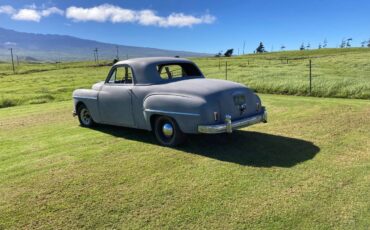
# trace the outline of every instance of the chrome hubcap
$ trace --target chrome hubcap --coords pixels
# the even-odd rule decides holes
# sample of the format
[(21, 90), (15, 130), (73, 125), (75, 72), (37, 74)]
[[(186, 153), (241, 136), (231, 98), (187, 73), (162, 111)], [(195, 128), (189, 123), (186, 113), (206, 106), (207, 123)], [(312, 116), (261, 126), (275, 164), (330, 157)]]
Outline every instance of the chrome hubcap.
[(170, 137), (173, 135), (173, 126), (169, 123), (165, 123), (162, 128), (162, 133), (163, 133), (165, 137), (169, 138)]
[(90, 124), (91, 120), (91, 117), (88, 110), (85, 108), (83, 108), (80, 113), (81, 113), (81, 121), (86, 125)]

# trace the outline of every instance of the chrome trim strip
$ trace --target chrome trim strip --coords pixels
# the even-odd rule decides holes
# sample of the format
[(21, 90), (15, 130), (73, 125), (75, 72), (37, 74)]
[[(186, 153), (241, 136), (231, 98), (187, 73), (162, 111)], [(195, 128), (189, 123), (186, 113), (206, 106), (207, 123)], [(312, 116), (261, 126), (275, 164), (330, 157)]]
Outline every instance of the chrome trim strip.
[(263, 112), (265, 113), (256, 115), (257, 116), (250, 117), (232, 122), (231, 121), (231, 126), (230, 128), (230, 123), (228, 123), (227, 118), (224, 124), (212, 125), (199, 125), (198, 128), (198, 132), (201, 133), (213, 134), (229, 132), (231, 127), (231, 130), (242, 128), (248, 126), (262, 122), (266, 123), (267, 121), (267, 112), (265, 111)]
[(146, 109), (143, 111), (147, 112), (158, 113), (168, 114), (175, 115), (193, 116), (200, 116), (200, 114), (196, 113), (192, 113), (178, 112), (170, 111), (158, 110)]
[(97, 100), (97, 97), (89, 96), (73, 96), (73, 98), (80, 99), (88, 99)]

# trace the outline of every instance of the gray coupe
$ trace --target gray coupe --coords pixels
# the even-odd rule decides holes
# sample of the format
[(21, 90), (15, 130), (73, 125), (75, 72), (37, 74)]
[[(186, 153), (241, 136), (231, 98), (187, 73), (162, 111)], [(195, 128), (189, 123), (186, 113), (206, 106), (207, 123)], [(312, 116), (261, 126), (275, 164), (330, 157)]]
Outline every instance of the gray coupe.
[(91, 89), (78, 89), (73, 92), (74, 110), (73, 114), (78, 116), (80, 124), (85, 127), (90, 127), (98, 123), (128, 127), (153, 131), (156, 138), (161, 145), (168, 146), (175, 146), (184, 141), (186, 134), (208, 133), (206, 134), (230, 133), (234, 130), (261, 122), (267, 122), (267, 114), (265, 109), (261, 104), (260, 98), (244, 85), (224, 80), (206, 79), (197, 66), (190, 60), (179, 58), (159, 58), (138, 58), (117, 62), (111, 69), (105, 81), (94, 84)]

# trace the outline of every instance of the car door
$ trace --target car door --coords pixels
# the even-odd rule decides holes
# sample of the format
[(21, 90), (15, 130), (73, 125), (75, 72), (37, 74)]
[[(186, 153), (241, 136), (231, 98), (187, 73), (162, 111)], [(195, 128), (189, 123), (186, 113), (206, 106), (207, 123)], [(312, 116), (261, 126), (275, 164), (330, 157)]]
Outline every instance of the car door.
[(98, 98), (99, 107), (100, 115), (102, 119), (103, 123), (122, 126), (131, 127), (135, 127), (132, 111), (132, 92), (134, 76), (131, 67), (124, 65), (120, 65), (118, 66), (114, 66), (110, 72), (105, 83), (102, 87), (99, 93)]

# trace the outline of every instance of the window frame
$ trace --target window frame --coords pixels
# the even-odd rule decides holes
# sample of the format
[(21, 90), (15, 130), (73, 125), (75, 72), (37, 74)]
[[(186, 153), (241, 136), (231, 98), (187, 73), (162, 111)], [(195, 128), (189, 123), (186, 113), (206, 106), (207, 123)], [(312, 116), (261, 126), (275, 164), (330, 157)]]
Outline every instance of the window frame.
[[(204, 77), (202, 73), (196, 65), (192, 63), (178, 63), (174, 62), (176, 63), (167, 63), (157, 64), (156, 67), (157, 73), (159, 77), (163, 80), (167, 81), (172, 80), (182, 79), (200, 77)], [(168, 72), (167, 72), (166, 67), (170, 67), (171, 66), (178, 66), (181, 68), (182, 74), (182, 76), (168, 76)], [(189, 65), (189, 64), (193, 66), (199, 73), (199, 75), (183, 75), (184, 73), (187, 74), (184, 68), (186, 67), (182, 65)], [(165, 78), (161, 76), (161, 74), (164, 69), (166, 71), (163, 73), (167, 73), (167, 76)], [(169, 71), (171, 73), (172, 75), (172, 71)]]
[[(126, 64), (119, 64), (121, 65), (117, 65), (113, 66), (109, 72), (107, 77), (105, 81), (105, 84), (114, 85), (126, 86), (130, 86), (135, 85), (135, 76), (133, 68), (130, 65)], [(108, 81), (111, 79), (112, 75), (116, 70), (118, 68), (123, 68), (121, 67), (126, 68), (130, 68), (131, 70), (131, 75), (132, 73), (131, 79), (132, 77), (132, 82), (130, 83), (112, 83)]]

